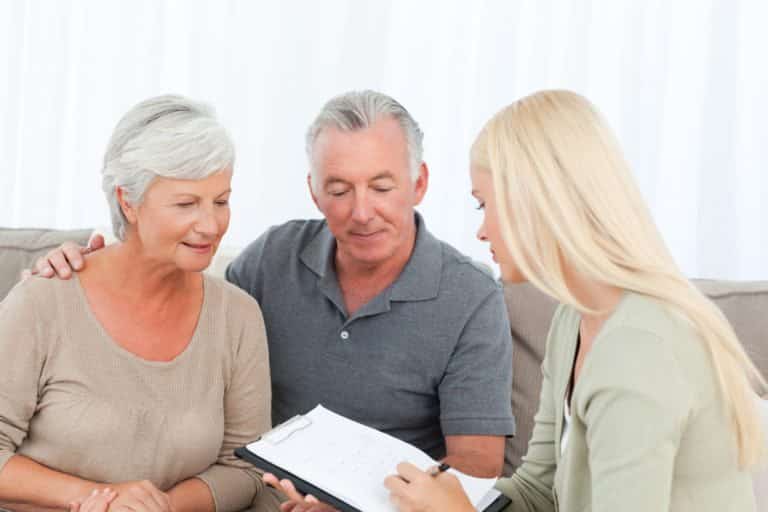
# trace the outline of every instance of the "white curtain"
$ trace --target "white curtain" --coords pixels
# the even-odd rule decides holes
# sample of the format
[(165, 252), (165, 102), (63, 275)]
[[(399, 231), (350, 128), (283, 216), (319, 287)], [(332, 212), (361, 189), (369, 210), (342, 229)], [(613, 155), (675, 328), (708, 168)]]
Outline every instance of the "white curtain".
[(426, 157), (431, 170), (431, 187), (421, 208), (431, 231), (480, 261), (491, 262), (486, 248), (473, 237), (481, 216), (472, 210), (467, 171), (467, 148), (487, 117), (516, 98), (541, 88), (571, 88), (586, 95), (600, 107), (619, 135), (639, 184), (674, 255), (689, 276), (741, 279), (768, 279), (768, 233), (767, 226), (768, 106), (768, 2), (761, 0), (508, 0), (490, 1), (330, 0), (316, 1), (0, 0), (0, 225), (68, 228), (106, 225), (109, 217), (100, 187), (99, 164), (114, 123), (132, 104), (152, 95), (174, 91), (213, 103), (238, 146), (232, 225), (225, 244), (242, 247), (269, 226), (293, 218), (317, 216), (305, 187), (304, 130), (325, 100), (348, 89), (374, 88), (392, 95), (410, 109), (425, 131)]

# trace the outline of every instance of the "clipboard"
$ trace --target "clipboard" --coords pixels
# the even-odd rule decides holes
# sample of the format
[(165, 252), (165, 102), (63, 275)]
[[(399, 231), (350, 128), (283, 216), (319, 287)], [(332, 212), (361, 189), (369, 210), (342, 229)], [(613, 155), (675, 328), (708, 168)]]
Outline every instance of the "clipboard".
[[(245, 447), (236, 448), (234, 452), (237, 457), (250, 463), (260, 469), (273, 474), (280, 479), (289, 479), (302, 494), (311, 494), (322, 502), (332, 506), (342, 512), (365, 512), (350, 505), (344, 501), (287, 471), (256, 455), (251, 452)], [(488, 506), (481, 512), (500, 512), (512, 502), (505, 495), (501, 494)]]
[(257, 468), (273, 474), (280, 479), (289, 479), (302, 494), (311, 494), (319, 500), (343, 512), (363, 512), (340, 499), (332, 495), (310, 483), (258, 456), (249, 451), (246, 447), (241, 447), (234, 450), (236, 456), (252, 464)]
[[(329, 416), (335, 417), (331, 420), (345, 422), (340, 428), (346, 428), (346, 422), (356, 425), (353, 429), (363, 429), (375, 432), (377, 442), (379, 437), (394, 438), (349, 420), (319, 406), (308, 415), (298, 415), (277, 426), (249, 445), (238, 448), (234, 452), (236, 456), (263, 471), (272, 473), (280, 479), (289, 479), (302, 494), (311, 494), (319, 500), (332, 506), (342, 512), (366, 512), (359, 508), (360, 502), (355, 506), (329, 491), (323, 489), (318, 485), (324, 485), (328, 488), (326, 484), (311, 482), (280, 465), (282, 462), (275, 462), (275, 456), (278, 461), (283, 457), (274, 449), (285, 442), (289, 445), (299, 446), (311, 439), (312, 434), (313, 418), (318, 422), (315, 426), (320, 429)], [(494, 498), (489, 497), (483, 500), (484, 504), (489, 498), (494, 500), (484, 508), (482, 512), (498, 512), (504, 509), (510, 502), (502, 493)], [(417, 452), (426, 457), (421, 451), (398, 440), (394, 440), (399, 445), (407, 446), (411, 454)], [(342, 452), (349, 446), (349, 437), (344, 437), (341, 444), (337, 445)], [(252, 446), (261, 446), (256, 454), (248, 447)], [(321, 450), (317, 455), (320, 461), (326, 461)], [(312, 446), (317, 446), (317, 438)], [(334, 458), (330, 453), (326, 456)], [(475, 494), (479, 490), (475, 486)], [(311, 416), (316, 413), (322, 415)], [(396, 462), (392, 462), (393, 469)], [(381, 489), (386, 492), (382, 484)], [(461, 478), (470, 478), (463, 475)]]

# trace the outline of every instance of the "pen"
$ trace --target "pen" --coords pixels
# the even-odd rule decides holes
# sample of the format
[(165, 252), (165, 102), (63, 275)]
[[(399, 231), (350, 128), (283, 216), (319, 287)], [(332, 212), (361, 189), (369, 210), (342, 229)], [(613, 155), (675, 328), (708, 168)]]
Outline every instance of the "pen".
[(435, 468), (430, 472), (430, 476), (435, 477), (436, 477), (441, 473), (447, 471), (452, 466), (444, 462), (439, 465), (439, 466)]

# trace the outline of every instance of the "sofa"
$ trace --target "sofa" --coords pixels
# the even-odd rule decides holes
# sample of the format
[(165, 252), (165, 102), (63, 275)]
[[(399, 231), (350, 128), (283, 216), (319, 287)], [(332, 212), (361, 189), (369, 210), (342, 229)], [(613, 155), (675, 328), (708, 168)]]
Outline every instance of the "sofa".
[[(540, 364), (543, 359), (544, 345), (549, 325), (556, 303), (529, 284), (504, 285), (504, 292), (514, 341), (512, 398), (512, 405), (517, 421), (517, 434), (507, 442), (504, 471), (509, 475), (519, 463), (527, 448), (533, 425), (533, 418), (537, 408), (541, 381)], [(718, 305), (728, 318), (752, 359), (764, 375), (768, 376), (768, 282), (738, 282), (715, 280), (695, 280), (696, 285)], [(21, 270), (30, 266), (35, 259), (65, 241), (70, 240), (85, 245), (92, 234), (92, 230), (0, 229), (0, 300), (4, 297), (18, 280)], [(237, 253), (237, 248), (220, 248), (208, 272), (221, 276), (228, 263)], [(768, 472), (761, 472), (755, 483), (756, 493), (768, 509)], [(768, 425), (768, 402), (764, 402), (766, 425)]]

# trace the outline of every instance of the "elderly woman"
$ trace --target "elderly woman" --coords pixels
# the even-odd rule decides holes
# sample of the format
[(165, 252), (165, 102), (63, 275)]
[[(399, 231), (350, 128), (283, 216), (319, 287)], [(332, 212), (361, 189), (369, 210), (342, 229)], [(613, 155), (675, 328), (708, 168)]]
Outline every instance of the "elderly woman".
[(258, 497), (276, 508), (275, 500), (260, 495), (265, 488), (258, 474), (234, 457), (233, 448), (255, 439), (270, 426), (270, 384), (264, 324), (257, 303), (234, 286), (203, 274), (228, 227), (230, 186), (234, 157), (233, 142), (208, 107), (179, 96), (162, 96), (139, 103), (119, 121), (104, 157), (103, 182), (118, 243), (89, 255), (87, 268), (71, 280), (28, 279), (14, 288), (0, 306), (0, 506), (13, 510), (100, 510), (163, 511), (244, 510)]

